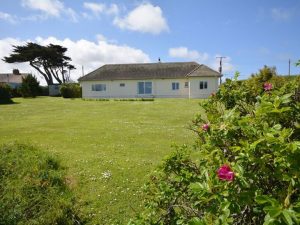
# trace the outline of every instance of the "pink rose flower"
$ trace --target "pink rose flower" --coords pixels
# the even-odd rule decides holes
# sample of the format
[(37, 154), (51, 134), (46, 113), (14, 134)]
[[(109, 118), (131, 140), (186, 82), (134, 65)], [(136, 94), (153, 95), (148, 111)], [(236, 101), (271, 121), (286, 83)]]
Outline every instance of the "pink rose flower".
[(203, 124), (202, 126), (202, 130), (207, 131), (209, 130), (210, 126), (209, 124)]
[(273, 85), (270, 83), (264, 83), (264, 89), (265, 91), (269, 91), (273, 89)]
[(218, 172), (218, 176), (220, 180), (233, 181), (234, 179), (235, 174), (234, 173), (229, 166), (225, 164), (225, 165), (222, 166), (218, 169), (217, 174)]

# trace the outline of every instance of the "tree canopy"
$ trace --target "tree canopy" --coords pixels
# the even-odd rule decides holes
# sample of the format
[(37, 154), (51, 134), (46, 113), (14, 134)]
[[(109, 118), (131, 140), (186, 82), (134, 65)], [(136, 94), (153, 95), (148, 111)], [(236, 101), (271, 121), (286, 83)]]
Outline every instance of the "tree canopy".
[(3, 61), (10, 63), (22, 63), (27, 62), (43, 76), (46, 81), (48, 85), (54, 84), (54, 80), (60, 84), (65, 83), (70, 80), (70, 77), (68, 71), (75, 69), (74, 65), (70, 64), (71, 58), (65, 55), (67, 48), (59, 45), (50, 44), (46, 46), (44, 46), (31, 42), (29, 42), (22, 46), (13, 46), (13, 51), (8, 57), (4, 57)]

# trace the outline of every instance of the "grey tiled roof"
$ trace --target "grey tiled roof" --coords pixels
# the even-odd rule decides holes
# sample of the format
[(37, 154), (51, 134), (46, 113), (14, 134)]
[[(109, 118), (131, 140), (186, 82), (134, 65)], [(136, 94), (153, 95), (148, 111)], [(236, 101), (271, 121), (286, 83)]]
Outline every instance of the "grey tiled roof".
[(221, 77), (220, 73), (202, 64), (201, 65), (195, 62), (177, 62), (175, 63), (152, 63), (130, 64), (108, 64), (101, 67), (97, 69), (78, 79), (80, 81), (88, 81), (111, 80), (130, 80), (153, 79), (171, 79), (193, 77)]
[(0, 83), (22, 83), (22, 77), (26, 77), (28, 75), (27, 73), (23, 73), (18, 75), (6, 73), (0, 73)]

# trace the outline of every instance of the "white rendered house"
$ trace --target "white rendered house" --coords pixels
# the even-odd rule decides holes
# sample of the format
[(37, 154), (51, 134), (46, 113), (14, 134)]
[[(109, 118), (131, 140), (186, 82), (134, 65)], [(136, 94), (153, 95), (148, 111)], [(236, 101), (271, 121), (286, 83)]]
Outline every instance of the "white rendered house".
[(82, 88), (82, 97), (85, 98), (169, 98), (206, 98), (218, 89), (221, 74), (202, 64), (203, 65), (193, 62), (159, 63), (123, 64), (107, 64), (84, 76), (78, 79)]

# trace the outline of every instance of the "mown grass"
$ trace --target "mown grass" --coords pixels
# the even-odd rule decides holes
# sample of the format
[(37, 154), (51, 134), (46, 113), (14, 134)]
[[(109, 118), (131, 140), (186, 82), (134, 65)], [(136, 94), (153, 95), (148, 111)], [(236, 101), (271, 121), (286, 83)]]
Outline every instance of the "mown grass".
[(174, 142), (179, 145), (193, 143), (195, 137), (193, 133), (186, 128), (196, 113), (200, 113), (199, 100), (177, 99), (156, 99), (152, 102), (128, 101), (89, 101), (44, 97), (34, 99), (25, 99), (17, 98), (13, 100), (18, 104), (0, 106), (0, 144), (15, 141), (32, 143), (45, 150), (58, 156), (62, 163), (68, 167), (68, 175), (71, 187), (75, 193), (80, 209), (80, 213), (89, 219), (91, 224), (123, 224), (140, 211), (142, 195), (141, 188), (143, 184), (147, 179), (147, 175), (161, 162), (162, 158), (171, 152), (171, 146)]

